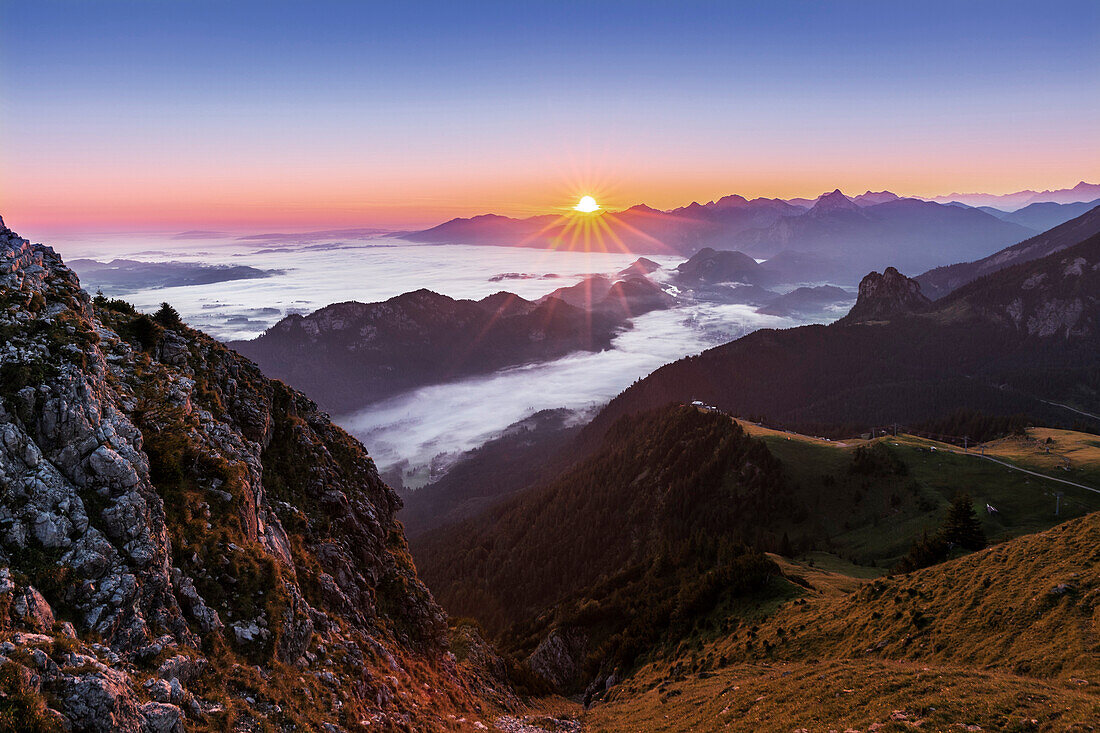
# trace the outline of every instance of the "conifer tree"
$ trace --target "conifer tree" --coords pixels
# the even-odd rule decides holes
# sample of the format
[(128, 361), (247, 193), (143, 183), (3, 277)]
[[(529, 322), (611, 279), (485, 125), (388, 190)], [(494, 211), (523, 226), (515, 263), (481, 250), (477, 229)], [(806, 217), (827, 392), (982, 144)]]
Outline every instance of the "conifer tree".
[(983, 529), (975, 511), (970, 497), (966, 494), (959, 494), (955, 498), (946, 516), (942, 532), (944, 540), (955, 545), (971, 550), (978, 550), (984, 548), (987, 542)]
[(182, 324), (181, 318), (177, 310), (167, 302), (162, 302), (161, 306), (154, 315), (154, 320), (159, 324), (165, 327), (174, 327)]

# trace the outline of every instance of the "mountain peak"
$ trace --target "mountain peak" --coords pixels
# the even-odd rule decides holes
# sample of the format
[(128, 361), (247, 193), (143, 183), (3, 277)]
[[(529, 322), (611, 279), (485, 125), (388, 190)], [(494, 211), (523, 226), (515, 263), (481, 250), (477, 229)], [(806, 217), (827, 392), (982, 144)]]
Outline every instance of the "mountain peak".
[(857, 301), (847, 316), (837, 322), (846, 325), (886, 321), (893, 317), (924, 311), (931, 305), (931, 301), (921, 293), (921, 288), (917, 281), (902, 274), (895, 267), (888, 267), (881, 273), (871, 272), (862, 279), (859, 285)]
[(869, 190), (862, 194), (854, 197), (852, 200), (859, 205), (864, 206), (870, 206), (897, 200), (901, 198), (895, 193), (885, 190), (878, 192), (874, 192)]
[(720, 209), (723, 208), (732, 208), (745, 206), (749, 203), (747, 199), (740, 195), (734, 194), (722, 197), (707, 206), (709, 206)]
[(860, 207), (854, 202), (842, 193), (839, 188), (833, 191), (820, 196), (811, 209), (811, 213), (820, 213), (849, 210), (850, 211), (858, 211)]

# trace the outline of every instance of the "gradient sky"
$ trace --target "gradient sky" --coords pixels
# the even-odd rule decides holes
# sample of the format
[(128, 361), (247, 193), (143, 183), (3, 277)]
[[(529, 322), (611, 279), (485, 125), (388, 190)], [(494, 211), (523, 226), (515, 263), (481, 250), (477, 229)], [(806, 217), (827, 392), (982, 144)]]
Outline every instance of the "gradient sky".
[(392, 226), (418, 226), (485, 211), (525, 216), (572, 204), (581, 193), (593, 193), (608, 207), (644, 202), (662, 209), (735, 192), (748, 196), (811, 196), (838, 186), (851, 193), (887, 188), (905, 194), (1057, 188), (1100, 179), (1100, 2), (854, 2), (393, 2), (145, 0), (0, 1), (0, 216), (25, 234), (67, 230)]

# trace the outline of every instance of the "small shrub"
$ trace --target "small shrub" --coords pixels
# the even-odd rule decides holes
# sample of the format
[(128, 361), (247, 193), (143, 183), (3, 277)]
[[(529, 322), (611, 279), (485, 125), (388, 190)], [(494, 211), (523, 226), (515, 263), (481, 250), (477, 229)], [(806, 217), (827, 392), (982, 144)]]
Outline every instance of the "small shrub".
[(140, 314), (118, 328), (119, 335), (124, 339), (144, 351), (148, 351), (154, 347), (162, 332), (162, 327), (144, 314)]
[(30, 683), (31, 671), (11, 660), (0, 665), (0, 733), (52, 733), (63, 730), (57, 721), (47, 714), (43, 696), (34, 693)]
[(93, 299), (93, 303), (96, 309), (112, 311), (118, 313), (129, 315), (136, 315), (137, 312), (133, 305), (121, 299), (107, 299), (100, 289)]

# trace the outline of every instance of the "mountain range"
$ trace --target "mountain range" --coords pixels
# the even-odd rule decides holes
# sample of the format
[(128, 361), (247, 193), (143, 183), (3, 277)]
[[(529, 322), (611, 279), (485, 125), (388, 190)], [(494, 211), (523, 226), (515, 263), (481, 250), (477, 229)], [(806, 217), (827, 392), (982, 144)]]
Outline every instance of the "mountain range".
[(1082, 214), (1100, 204), (1100, 199), (1095, 199), (1090, 201), (1067, 203), (1042, 202), (1032, 204), (1010, 213), (1000, 214), (988, 208), (984, 209), (1005, 221), (1016, 223), (1029, 228), (1044, 231), (1048, 230)]
[(614, 281), (603, 277), (587, 279), (578, 285), (561, 289), (535, 302), (503, 291), (477, 301), (455, 299), (426, 290), (410, 292), (379, 303), (342, 302), (307, 315), (291, 314), (252, 341), (233, 341), (227, 345), (257, 362), (269, 374), (302, 389), (326, 409), (341, 414), (417, 387), (487, 373), (510, 366), (555, 358), (577, 350), (597, 351), (608, 348), (614, 335), (628, 324), (628, 318), (658, 308), (668, 307), (669, 299), (659, 288), (640, 277)]
[(953, 193), (928, 199), (938, 203), (957, 202), (972, 206), (989, 206), (1005, 211), (1014, 211), (1035, 203), (1046, 202), (1065, 204), (1090, 201), (1100, 198), (1100, 184), (1092, 184), (1082, 181), (1072, 188), (1041, 191), (1025, 190), (1002, 195), (979, 193)]
[[(938, 418), (955, 409), (967, 408), (1000, 414), (1025, 413), (1053, 424), (1072, 424), (1086, 418), (1055, 403), (1100, 415), (1100, 370), (1094, 357), (1100, 348), (1100, 235), (1095, 234), (1073, 246), (983, 276), (931, 303), (918, 283), (893, 270), (865, 276), (851, 316), (829, 326), (805, 326), (783, 331), (761, 330), (730, 343), (662, 367), (615, 398), (588, 428), (598, 434), (621, 416), (675, 402), (701, 400), (735, 414), (761, 416), (773, 424), (811, 431), (844, 431), (897, 422), (909, 425)], [(1075, 221), (1091, 221), (1092, 212)]]
[(916, 279), (929, 297), (938, 298), (984, 275), (992, 273), (1012, 265), (1030, 261), (1060, 251), (1078, 243), (1100, 232), (1100, 205), (1095, 205), (1077, 217), (1040, 234), (978, 260), (939, 267), (919, 275)]
[[(628, 388), (583, 429), (545, 413), (472, 456), (423, 505), (411, 554), (399, 516), (400, 497), (382, 481), (367, 451), (306, 397), (163, 308), (150, 317), (121, 300), (88, 295), (54, 250), (22, 240), (0, 222), (0, 709), (0, 727), (34, 731), (333, 730), (497, 730), (513, 732), (827, 728), (957, 730), (1088, 729), (1096, 710), (1095, 608), (1100, 467), (1094, 435), (1034, 425), (1100, 427), (1100, 240), (1093, 209), (966, 272), (975, 276), (934, 301), (897, 268), (866, 274), (850, 314), (832, 325), (763, 331), (666, 366)], [(285, 321), (295, 338), (315, 339), (287, 360), (373, 351), (378, 372), (412, 370), (412, 381), (462, 370), (471, 347), (487, 361), (526, 357), (558, 314), (564, 341), (577, 336), (576, 320), (621, 325), (637, 309), (668, 305), (641, 260), (615, 278), (589, 278), (534, 303), (503, 292), (480, 301), (456, 301), (424, 290), (375, 304), (343, 304)], [(670, 275), (697, 289), (745, 273), (768, 277), (767, 263), (715, 249)], [(835, 223), (907, 201), (860, 204), (841, 196), (825, 197), (802, 215)], [(984, 440), (980, 453), (914, 435), (922, 430)], [(863, 430), (865, 437), (834, 441), (777, 430), (775, 425), (838, 435)], [(516, 475), (479, 487), (502, 464)], [(961, 526), (976, 543), (947, 543)], [(933, 566), (902, 573), (914, 556)], [(943, 557), (920, 555), (940, 542)]]
[[(704, 248), (739, 251), (757, 258), (809, 259), (814, 266), (797, 272), (776, 268), (786, 282), (832, 281), (853, 284), (868, 270), (893, 266), (910, 275), (955, 261), (977, 259), (1083, 213), (1083, 203), (1053, 203), (1030, 206), (1014, 213), (992, 208), (977, 208), (957, 202), (941, 203), (899, 197), (889, 192), (868, 192), (853, 199), (836, 190), (811, 201), (788, 201), (761, 198), (750, 200), (735, 195), (663, 212), (640, 204), (620, 212), (602, 211), (587, 215), (555, 216), (545, 215), (522, 219), (491, 215), (455, 219), (428, 230), (403, 234), (406, 239), (423, 242), (537, 246), (564, 249), (601, 247), (609, 251), (692, 254)], [(1088, 193), (1079, 185), (1079, 196)]]
[[(934, 302), (922, 293), (919, 283), (892, 268), (862, 278), (857, 303), (838, 323), (754, 334), (659, 369), (623, 392), (553, 458), (542, 457), (543, 470), (527, 474), (528, 488), (483, 497), (482, 513), (419, 534), (412, 544), (418, 567), (450, 613), (476, 616), (491, 637), (556, 691), (582, 693), (586, 703), (605, 699), (618, 724), (597, 712), (596, 719), (630, 730), (654, 710), (676, 709), (668, 694), (646, 703), (647, 690), (691, 689), (736, 660), (836, 658), (840, 649), (862, 642), (881, 657), (931, 659), (943, 645), (906, 646), (936, 618), (951, 617), (951, 591), (961, 580), (926, 588), (893, 633), (898, 616), (874, 601), (884, 585), (831, 596), (849, 606), (835, 617), (827, 610), (803, 622), (800, 599), (764, 627), (749, 609), (818, 591), (819, 584), (852, 582), (782, 558), (827, 548), (863, 566), (893, 566), (928, 533), (934, 512), (957, 502), (962, 471), (966, 488), (989, 508), (973, 521), (1001, 540), (1059, 520), (1036, 509), (1045, 498), (1024, 475), (1005, 476), (1004, 467), (908, 436), (868, 439), (876, 425), (984, 440), (1038, 423), (1100, 427), (1100, 233), (1067, 248), (995, 271)], [(1036, 639), (992, 655), (973, 648), (965, 663), (1004, 664), (1040, 687), (1068, 662)], [(730, 419), (727, 414), (746, 415), (773, 426), (841, 435), (866, 434), (849, 442), (814, 439)], [(1100, 506), (1099, 493), (1075, 483), (1074, 506), (1078, 516)], [(1032, 613), (1044, 615), (1071, 586), (1051, 584), (1051, 599)], [(1081, 563), (1085, 525), (1076, 524), (1072, 554)], [(1049, 618), (1072, 618), (1078, 628), (1085, 618), (1063, 607)], [(866, 619), (858, 641), (845, 635), (855, 619)], [(721, 648), (711, 658), (683, 650)], [(642, 682), (653, 665), (662, 670), (648, 686)], [(1079, 699), (1069, 707), (1079, 715), (1090, 703)], [(678, 664), (703, 674), (681, 676)], [(943, 578), (937, 568), (918, 577)], [(690, 705), (683, 714), (699, 721)]]
[[(975, 293), (933, 303), (922, 291), (922, 285), (892, 268), (865, 276), (856, 305), (834, 327), (813, 326), (760, 333), (667, 366), (636, 384), (616, 400), (585, 431), (587, 436), (571, 448), (568, 442), (578, 429), (548, 419), (512, 432), (455, 464), (450, 474), (408, 497), (410, 526), (417, 535), (440, 524), (465, 519), (570, 463), (581, 445), (593, 445), (600, 428), (619, 416), (623, 400), (649, 410), (671, 401), (701, 400), (760, 417), (778, 417), (765, 411), (768, 406), (805, 407), (820, 398), (826, 402), (820, 413), (787, 424), (829, 434), (848, 434), (903, 420), (938, 431), (950, 423), (952, 435), (988, 436), (1030, 417), (1054, 424), (1092, 425), (1086, 415), (1042, 401), (1025, 392), (1039, 385), (1080, 390), (1067, 405), (1098, 412), (1084, 405), (1096, 403), (1095, 362), (1088, 351), (1096, 336), (1087, 336), (1092, 280), (1083, 265), (1079, 282), (1074, 275), (1054, 278), (1062, 259), (1049, 258), (1014, 276), (1011, 271), (974, 285)], [(672, 273), (672, 280), (706, 292), (707, 282), (750, 278), (762, 267), (740, 253), (703, 250)], [(758, 310), (781, 315), (849, 302), (851, 295), (830, 286), (796, 289)], [(1050, 256), (1066, 249), (1067, 241), (1085, 245), (1100, 231), (1096, 209), (1046, 234)], [(1079, 331), (1067, 330), (1065, 341), (1051, 340), (1050, 332), (1060, 326), (1057, 313), (1083, 317)], [(1013, 265), (1015, 245), (988, 267), (989, 274)], [(976, 382), (977, 369), (989, 369), (998, 375), (993, 388)], [(865, 421), (860, 401), (868, 401), (872, 424)], [(1022, 391), (1014, 390), (1006, 380), (1010, 375)], [(1017, 317), (1030, 336), (1018, 333)], [(859, 324), (878, 328), (841, 330)], [(1024, 370), (1014, 376), (1000, 369)], [(726, 393), (734, 403), (720, 401)]]

